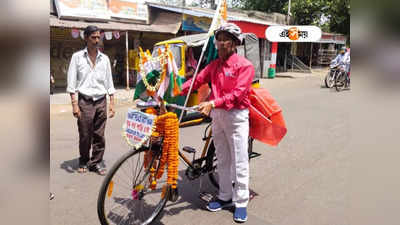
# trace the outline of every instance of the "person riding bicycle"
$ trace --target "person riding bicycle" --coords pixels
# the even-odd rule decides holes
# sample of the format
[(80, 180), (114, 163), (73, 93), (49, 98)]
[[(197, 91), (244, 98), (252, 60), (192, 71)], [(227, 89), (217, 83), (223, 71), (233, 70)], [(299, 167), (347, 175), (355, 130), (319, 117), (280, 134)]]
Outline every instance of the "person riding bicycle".
[[(202, 84), (211, 83), (211, 90), (210, 101), (203, 102), (199, 104), (199, 111), (204, 114), (213, 117), (212, 126), (213, 140), (215, 144), (219, 179), (219, 193), (216, 200), (212, 201), (207, 204), (207, 209), (214, 212), (226, 207), (235, 206), (234, 219), (237, 222), (245, 222), (247, 219), (247, 207), (249, 200), (249, 170), (248, 153), (249, 121), (249, 109), (250, 104), (249, 95), (250, 88), (254, 77), (255, 71), (254, 67), (251, 62), (236, 53), (236, 47), (242, 43), (241, 29), (236, 25), (232, 23), (226, 23), (214, 32), (216, 46), (218, 50), (218, 58), (210, 63), (198, 74), (193, 85), (194, 90), (198, 89)], [(189, 90), (192, 78), (183, 84), (181, 95), (186, 95)], [(232, 188), (232, 181), (234, 185)]]
[(333, 66), (333, 65), (337, 65), (347, 73), (349, 73), (350, 69), (350, 54), (351, 53), (347, 52), (346, 47), (342, 47), (340, 50), (338, 55), (332, 60), (330, 65)]

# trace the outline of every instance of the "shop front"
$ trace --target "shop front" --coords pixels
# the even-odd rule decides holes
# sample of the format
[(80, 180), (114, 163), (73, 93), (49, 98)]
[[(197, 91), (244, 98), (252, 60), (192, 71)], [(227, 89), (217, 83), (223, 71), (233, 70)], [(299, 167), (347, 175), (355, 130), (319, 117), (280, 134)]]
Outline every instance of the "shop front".
[[(123, 86), (128, 88), (136, 85), (137, 54), (137, 50), (139, 46), (145, 49), (152, 49), (155, 43), (174, 37), (179, 30), (181, 25), (181, 17), (178, 13), (164, 12), (159, 12), (148, 9), (144, 4), (138, 3), (129, 3), (121, 1), (121, 4), (114, 5), (98, 4), (96, 9), (85, 10), (88, 6), (82, 4), (78, 6), (66, 4), (69, 1), (58, 0), (54, 0), (55, 6), (49, 18), (50, 32), (50, 70), (55, 80), (55, 87), (64, 89), (67, 85), (67, 76), (68, 68), (72, 54), (77, 51), (83, 49), (85, 46), (83, 31), (88, 25), (95, 25), (101, 29), (101, 41), (99, 49), (109, 57), (111, 63), (113, 78), (115, 86)], [(119, 9), (123, 6), (124, 9), (128, 8), (135, 9), (126, 11)], [(104, 0), (98, 0), (99, 3), (107, 2)]]
[[(99, 49), (110, 58), (111, 65), (114, 83), (117, 86), (127, 86), (127, 63), (128, 61), (129, 87), (135, 86), (136, 82), (137, 59), (138, 45), (144, 49), (152, 49), (155, 43), (174, 37), (174, 34), (169, 34), (134, 31), (111, 31), (103, 30), (101, 33), (102, 39)], [(62, 27), (51, 27), (50, 32), (50, 70), (55, 80), (55, 86), (58, 88), (64, 88), (67, 84), (67, 72), (71, 57), (73, 53), (82, 49), (86, 46), (83, 37), (79, 34), (84, 31), (81, 29)]]

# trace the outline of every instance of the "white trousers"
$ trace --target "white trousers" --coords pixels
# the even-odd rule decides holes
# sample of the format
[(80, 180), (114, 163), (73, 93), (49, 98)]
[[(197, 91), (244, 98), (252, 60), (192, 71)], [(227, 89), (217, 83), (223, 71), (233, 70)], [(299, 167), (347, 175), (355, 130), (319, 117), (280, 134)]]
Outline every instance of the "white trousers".
[[(219, 179), (219, 191), (218, 198), (225, 201), (232, 199), (236, 207), (247, 207), (249, 199), (249, 172), (248, 149), (249, 123), (249, 113), (248, 109), (240, 110), (234, 110), (227, 111), (223, 109), (213, 109), (211, 113), (212, 121), (213, 140), (216, 148), (217, 164), (217, 168)], [(233, 189), (232, 182), (236, 183), (235, 184)]]

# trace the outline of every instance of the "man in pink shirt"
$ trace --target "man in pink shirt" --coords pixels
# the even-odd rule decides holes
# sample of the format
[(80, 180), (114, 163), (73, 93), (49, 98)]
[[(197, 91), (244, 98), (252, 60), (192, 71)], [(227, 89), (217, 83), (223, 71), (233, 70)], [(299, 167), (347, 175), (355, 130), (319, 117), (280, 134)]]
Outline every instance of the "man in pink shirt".
[[(249, 121), (249, 109), (250, 101), (248, 97), (255, 70), (251, 62), (245, 58), (236, 54), (236, 46), (241, 44), (242, 40), (240, 28), (234, 24), (230, 23), (225, 23), (215, 33), (216, 46), (218, 50), (218, 59), (214, 60), (201, 71), (196, 78), (193, 88), (195, 90), (205, 83), (211, 83), (211, 90), (210, 101), (199, 103), (199, 109), (203, 114), (211, 116), (213, 120), (212, 125), (213, 139), (216, 149), (216, 154), (218, 161), (219, 189), (219, 193), (216, 200), (208, 203), (207, 209), (211, 211), (218, 211), (226, 207), (235, 206), (234, 219), (237, 222), (245, 222), (247, 219), (247, 206), (249, 199), (249, 176), (248, 151)], [(183, 84), (181, 95), (186, 95), (189, 89), (192, 78)], [(234, 181), (234, 187), (231, 186)]]

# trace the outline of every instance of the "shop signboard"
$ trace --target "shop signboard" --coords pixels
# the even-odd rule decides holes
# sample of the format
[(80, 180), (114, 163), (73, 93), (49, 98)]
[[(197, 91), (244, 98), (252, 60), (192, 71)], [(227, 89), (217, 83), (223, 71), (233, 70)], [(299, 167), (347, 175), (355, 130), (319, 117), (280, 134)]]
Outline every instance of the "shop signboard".
[(265, 30), (265, 35), (268, 41), (273, 42), (315, 42), (320, 40), (321, 39), (321, 35), (322, 33), (320, 28), (316, 26), (270, 26)]
[(183, 18), (182, 29), (184, 31), (189, 31), (204, 32), (208, 32), (209, 29), (211, 24), (212, 20), (211, 18), (203, 17), (197, 17), (186, 14), (183, 14)]
[(82, 18), (88, 20), (106, 20), (110, 19), (110, 15), (107, 4), (107, 0), (55, 0), (56, 7), (59, 18)]
[(112, 17), (127, 19), (132, 19), (139, 20), (148, 21), (148, 17), (149, 13), (148, 6), (146, 5), (144, 0), (109, 0), (109, 7), (110, 13)]

